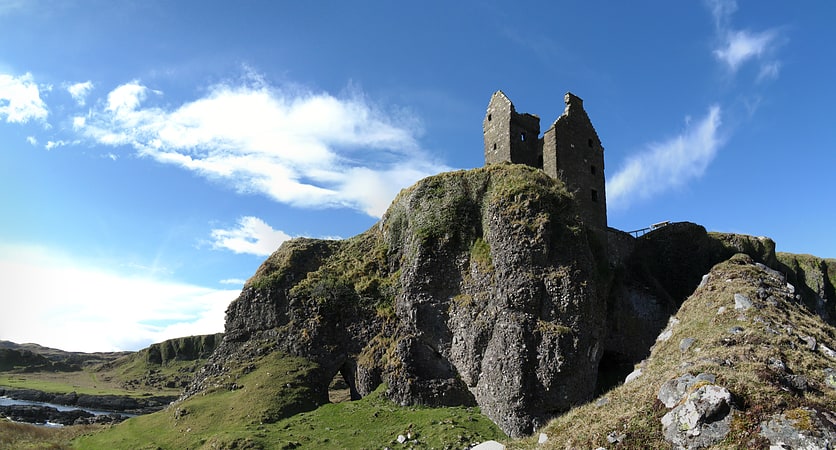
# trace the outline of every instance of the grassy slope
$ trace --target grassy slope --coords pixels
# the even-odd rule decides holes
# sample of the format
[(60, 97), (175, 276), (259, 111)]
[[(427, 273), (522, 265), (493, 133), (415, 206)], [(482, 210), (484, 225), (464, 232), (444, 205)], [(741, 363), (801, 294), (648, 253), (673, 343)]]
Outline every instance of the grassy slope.
[(421, 447), (430, 448), (460, 447), (469, 442), (501, 437), (501, 431), (474, 408), (440, 408), (400, 407), (383, 398), (379, 391), (359, 401), (324, 405), (315, 409), (303, 399), (311, 397), (300, 383), (315, 366), (304, 359), (285, 356), (273, 352), (254, 362), (255, 370), (235, 374), (235, 391), (219, 387), (202, 395), (196, 396), (158, 413), (132, 419), (105, 431), (80, 438), (74, 443), (78, 448), (89, 449), (130, 448), (134, 449), (259, 448), (377, 448), (391, 444), (398, 434), (406, 434), (410, 429), (416, 435)]
[[(141, 397), (162, 395), (177, 396), (185, 384), (192, 379), (194, 372), (202, 366), (214, 346), (194, 349), (194, 345), (201, 345), (205, 340), (220, 341), (221, 335), (194, 336), (174, 339), (153, 345), (137, 352), (127, 352), (103, 354), (91, 354), (90, 358), (79, 370), (62, 372), (51, 370), (30, 371), (31, 368), (15, 367), (10, 370), (0, 372), (0, 386), (31, 389), (52, 393), (64, 393), (75, 392), (79, 394), (100, 395), (122, 395), (136, 397)], [(49, 358), (57, 360), (80, 359), (79, 354), (52, 349), (46, 349)], [(203, 358), (188, 360), (181, 359), (182, 353), (177, 351), (185, 345), (189, 347), (185, 353), (193, 353)], [(36, 351), (39, 347), (26, 344), (31, 347)], [(156, 356), (149, 358), (149, 352)]]
[(0, 449), (41, 449), (62, 450), (72, 448), (70, 441), (82, 434), (98, 431), (102, 427), (93, 425), (53, 428), (13, 422), (0, 418)]
[[(666, 341), (657, 343), (642, 368), (643, 374), (635, 381), (618, 387), (603, 395), (609, 403), (596, 407), (596, 400), (574, 409), (553, 421), (542, 430), (550, 438), (544, 448), (579, 448), (614, 447), (606, 440), (610, 432), (625, 433), (627, 438), (616, 448), (671, 448), (663, 438), (660, 419), (668, 410), (655, 398), (663, 382), (688, 372), (694, 375), (705, 371), (717, 375), (717, 384), (724, 386), (735, 395), (740, 411), (736, 413), (729, 436), (715, 448), (759, 448), (765, 443), (757, 434), (759, 423), (772, 413), (807, 406), (836, 410), (836, 392), (825, 384), (825, 368), (836, 367), (836, 362), (819, 353), (806, 349), (799, 336), (807, 335), (832, 348), (836, 342), (836, 331), (797, 303), (781, 299), (777, 307), (759, 303), (759, 308), (740, 313), (734, 310), (734, 293), (742, 293), (754, 300), (762, 276), (751, 264), (741, 264), (740, 256), (714, 267), (709, 284), (697, 290), (682, 306), (675, 316), (681, 321), (673, 328), (673, 335)], [(770, 358), (780, 358), (792, 373), (806, 375), (814, 389), (797, 395), (782, 387), (777, 379), (779, 374), (767, 367)], [(531, 438), (510, 443), (512, 448), (526, 448), (536, 446), (536, 435)], [(681, 352), (678, 344), (685, 337), (696, 338), (691, 350)], [(732, 334), (727, 330), (736, 326), (744, 327), (741, 334)], [(726, 307), (725, 313), (718, 314), (719, 307)]]

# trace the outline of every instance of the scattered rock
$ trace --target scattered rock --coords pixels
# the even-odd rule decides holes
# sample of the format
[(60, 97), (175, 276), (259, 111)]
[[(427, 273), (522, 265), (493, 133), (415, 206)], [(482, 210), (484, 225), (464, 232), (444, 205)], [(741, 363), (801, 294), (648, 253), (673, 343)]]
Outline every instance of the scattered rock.
[(770, 357), (767, 362), (769, 368), (775, 371), (782, 372), (786, 372), (787, 368), (784, 362), (780, 358)]
[(793, 391), (800, 394), (805, 392), (809, 390), (809, 386), (807, 377), (800, 375), (786, 375), (781, 378), (781, 383), (784, 387)]
[[(595, 403), (595, 407), (600, 407), (608, 405), (610, 402), (609, 398), (604, 397), (600, 397)], [(834, 375), (834, 380), (836, 380), (836, 375)]]
[(735, 308), (737, 310), (741, 310), (745, 311), (753, 307), (752, 301), (746, 296), (739, 293), (734, 294)]
[(760, 424), (760, 434), (770, 442), (772, 448), (813, 449), (830, 449), (836, 441), (836, 417), (831, 413), (822, 413), (809, 408), (796, 408), (773, 416)]
[(613, 431), (607, 434), (607, 441), (611, 444), (617, 444), (621, 442), (625, 439), (626, 439), (626, 434), (624, 433), (619, 433), (615, 431)]
[(784, 283), (786, 280), (784, 274), (765, 265), (759, 262), (756, 262), (755, 265), (760, 269), (768, 274), (777, 280), (781, 283)]
[(832, 359), (836, 359), (836, 351), (835, 351), (824, 345), (820, 343), (819, 343), (817, 347), (820, 352), (826, 356)]
[(815, 351), (817, 346), (817, 343), (815, 338), (811, 336), (806, 335), (804, 336), (800, 336), (801, 340), (805, 343), (805, 345), (808, 350)]
[(666, 327), (659, 335), (656, 340), (659, 342), (663, 342), (668, 340), (672, 335), (674, 326), (678, 324), (679, 320), (675, 317), (671, 317)]
[(630, 383), (638, 378), (642, 375), (642, 370), (643, 369), (639, 368), (628, 374), (624, 381), (624, 384)]
[(698, 286), (698, 289), (703, 287), (708, 283), (710, 276), (709, 274), (704, 274), (706, 275), (703, 275), (700, 282)]
[(729, 329), (729, 333), (734, 334), (739, 334), (743, 332), (744, 330), (744, 328), (740, 326), (734, 326)]
[(506, 446), (496, 441), (490, 440), (481, 443), (471, 448), (471, 450), (505, 450)]
[(672, 443), (676, 449), (686, 449), (702, 448), (712, 445), (724, 439), (730, 430), (732, 406), (731, 394), (725, 387), (709, 384), (700, 387), (687, 396), (684, 402), (680, 404), (663, 416), (661, 420), (665, 439)]
[(396, 439), (396, 440), (399, 444), (403, 444), (407, 440), (406, 436), (402, 435), (398, 435)]
[(667, 408), (671, 408), (680, 403), (695, 384), (701, 382), (713, 384), (716, 380), (716, 375), (708, 373), (701, 373), (696, 376), (687, 373), (677, 378), (669, 380), (662, 385), (657, 395), (657, 399), (661, 401)]
[(826, 385), (832, 389), (836, 389), (836, 369), (828, 368), (824, 370), (825, 374), (824, 381)]
[(538, 437), (538, 444), (542, 445), (548, 441), (548, 436), (544, 433), (540, 433)]

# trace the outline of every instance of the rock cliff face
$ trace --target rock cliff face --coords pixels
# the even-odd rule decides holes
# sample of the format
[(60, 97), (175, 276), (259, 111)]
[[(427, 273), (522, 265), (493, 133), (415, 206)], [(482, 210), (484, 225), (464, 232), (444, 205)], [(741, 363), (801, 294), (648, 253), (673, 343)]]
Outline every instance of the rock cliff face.
[(534, 169), (513, 165), (500, 165), (470, 171), (449, 173), (427, 178), (399, 195), (381, 221), (366, 233), (344, 241), (297, 239), (288, 242), (270, 256), (246, 284), (239, 298), (228, 307), (224, 342), (186, 392), (186, 396), (223, 383), (231, 367), (244, 363), (255, 354), (277, 350), (312, 360), (321, 367), (320, 376), (310, 380), (316, 403), (327, 403), (327, 385), (338, 371), (347, 381), (354, 397), (367, 394), (385, 381), (390, 398), (402, 404), (475, 405), (513, 437), (529, 433), (548, 419), (591, 397), (603, 347), (607, 276), (604, 244), (595, 240), (578, 221), (572, 199), (561, 184)]
[(385, 383), (388, 397), (403, 405), (476, 405), (511, 437), (529, 434), (553, 418), (614, 385), (647, 356), (669, 319), (696, 289), (713, 266), (741, 253), (768, 270), (778, 269), (799, 287), (798, 300), (825, 320), (836, 317), (833, 304), (836, 273), (834, 261), (775, 253), (775, 243), (765, 238), (709, 232), (692, 223), (675, 223), (636, 238), (611, 228), (604, 243), (600, 232), (590, 232), (579, 220), (575, 202), (561, 182), (527, 166), (502, 164), (430, 177), (401, 192), (379, 223), (364, 233), (343, 241), (296, 239), (286, 242), (262, 264), (227, 311), (224, 340), (184, 393), (184, 397), (217, 389), (239, 389), (236, 378), (251, 371), (262, 355), (277, 351), (309, 360), (316, 366), (303, 388), (310, 394), (294, 410), (310, 409), (328, 402), (328, 384), (340, 372), (355, 400)]

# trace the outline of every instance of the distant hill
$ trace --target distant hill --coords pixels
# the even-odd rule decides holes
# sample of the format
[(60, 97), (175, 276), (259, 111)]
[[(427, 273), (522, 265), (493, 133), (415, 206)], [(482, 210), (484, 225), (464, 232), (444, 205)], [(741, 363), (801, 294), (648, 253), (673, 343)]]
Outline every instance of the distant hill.
[[(27, 374), (27, 379), (36, 380), (42, 384), (24, 385), (33, 388), (45, 387), (53, 391), (67, 390), (60, 378), (50, 374), (54, 372), (89, 372), (89, 377), (73, 377), (66, 382), (80, 388), (100, 388), (107, 385), (117, 393), (143, 392), (157, 394), (161, 391), (167, 395), (176, 394), (191, 381), (193, 374), (213, 352), (222, 339), (223, 333), (209, 335), (181, 337), (154, 344), (137, 352), (107, 352), (91, 353), (71, 352), (45, 347), (35, 344), (19, 344), (8, 341), (0, 341), (0, 372)], [(38, 377), (39, 372), (46, 376)]]
[(61, 363), (70, 366), (76, 366), (80, 367), (86, 365), (104, 363), (132, 353), (133, 352), (98, 352), (94, 353), (74, 352), (70, 352), (58, 349), (46, 347), (33, 343), (18, 344), (10, 341), (0, 340), (0, 349), (5, 349), (27, 351), (45, 358), (57, 363)]

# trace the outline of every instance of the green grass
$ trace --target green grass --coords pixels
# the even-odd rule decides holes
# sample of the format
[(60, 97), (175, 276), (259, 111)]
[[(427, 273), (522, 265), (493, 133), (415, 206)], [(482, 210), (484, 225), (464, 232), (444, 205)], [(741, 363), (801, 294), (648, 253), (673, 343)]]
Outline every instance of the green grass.
[(301, 384), (318, 367), (306, 360), (272, 353), (253, 363), (256, 368), (248, 373), (239, 372), (233, 376), (236, 389), (231, 390), (222, 385), (155, 414), (134, 418), (107, 430), (81, 437), (74, 442), (75, 447), (86, 449), (130, 449), (297, 448), (379, 448), (392, 444), (399, 434), (411, 432), (421, 448), (460, 448), (468, 443), (503, 437), (501, 431), (475, 408), (447, 408), (401, 407), (384, 398), (382, 393), (385, 387), (359, 401), (317, 406), (309, 399), (316, 397)]
[(68, 376), (63, 379), (43, 379), (50, 374), (31, 373), (23, 374), (0, 374), (0, 386), (23, 389), (32, 389), (44, 392), (58, 394), (74, 392), (89, 395), (114, 395), (138, 397), (149, 396), (147, 392), (137, 392), (127, 391), (118, 387), (112, 387), (105, 385), (99, 387), (91, 377), (90, 372), (75, 372), (71, 377), (77, 377), (77, 382)]
[(69, 441), (83, 434), (97, 431), (102, 427), (93, 425), (53, 428), (20, 423), (16, 423), (0, 418), (0, 449), (41, 449), (62, 450), (72, 448)]

